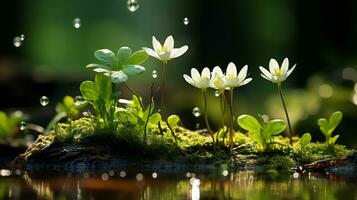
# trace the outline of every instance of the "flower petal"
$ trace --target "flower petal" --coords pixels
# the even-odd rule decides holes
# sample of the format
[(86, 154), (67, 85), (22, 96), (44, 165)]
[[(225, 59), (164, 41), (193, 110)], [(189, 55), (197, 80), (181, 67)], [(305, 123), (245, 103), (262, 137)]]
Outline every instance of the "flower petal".
[(149, 55), (158, 59), (160, 59), (160, 57), (158, 55), (153, 49), (145, 47), (142, 47), (143, 50)]
[(215, 66), (213, 69), (212, 74), (212, 76), (218, 75), (222, 76), (223, 74), (223, 73), (220, 67), (219, 66)]
[(251, 80), (252, 82), (252, 78), (248, 78), (246, 79), (239, 84), (239, 86), (242, 86), (248, 84)]
[(269, 63), (269, 69), (271, 74), (274, 74), (276, 69), (279, 69), (279, 65), (277, 61), (276, 60), (272, 58)]
[(192, 79), (192, 78), (185, 74), (183, 76), (186, 81), (187, 82), (193, 86), (196, 87), (193, 80)]
[(154, 37), (156, 36), (153, 36), (152, 39), (152, 44), (155, 52), (159, 52), (159, 51), (161, 48), (162, 47), (160, 42)]
[(168, 52), (172, 51), (173, 47), (174, 49), (174, 40), (172, 36), (171, 35), (167, 37), (164, 43), (164, 47), (166, 47), (167, 51), (170, 51)]
[(205, 67), (202, 71), (201, 76), (202, 80), (203, 78), (207, 78), (210, 79), (210, 75), (211, 76), (209, 68)]
[(226, 70), (226, 74), (227, 78), (235, 78), (237, 75), (237, 70), (235, 64), (232, 62), (231, 61), (228, 65), (227, 69)]
[(201, 78), (199, 73), (197, 69), (196, 68), (192, 68), (191, 71), (191, 76), (194, 82), (196, 82), (200, 81)]
[(270, 77), (269, 79), (266, 75), (263, 74), (260, 74), (263, 78), (269, 81), (272, 81)]
[(188, 46), (186, 45), (184, 46), (183, 46), (180, 48), (176, 48), (172, 49), (170, 56), (171, 59), (174, 58), (178, 57), (182, 55), (188, 50)]
[(289, 62), (288, 58), (285, 58), (282, 64), (281, 69), (282, 74), (285, 75), (286, 74), (288, 70)]
[(245, 79), (247, 75), (248, 69), (248, 65), (245, 65), (240, 71), (238, 75), (238, 78), (240, 81)]
[(296, 64), (287, 72), (287, 76), (285, 77), (287, 77), (292, 73), (296, 66)]
[(268, 78), (270, 79), (272, 76), (270, 72), (266, 69), (264, 67), (260, 66), (259, 68), (264, 75)]

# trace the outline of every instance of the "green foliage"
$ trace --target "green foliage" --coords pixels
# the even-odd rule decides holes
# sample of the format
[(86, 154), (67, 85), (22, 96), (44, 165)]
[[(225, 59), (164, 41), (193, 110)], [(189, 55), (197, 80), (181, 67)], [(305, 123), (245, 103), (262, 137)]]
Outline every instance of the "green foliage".
[(331, 137), (333, 132), (337, 126), (338, 126), (341, 121), (343, 116), (342, 112), (338, 111), (337, 111), (333, 113), (328, 120), (325, 118), (320, 118), (317, 122), (320, 127), (320, 129), (324, 135), (326, 140), (326, 143), (331, 144), (335, 144), (336, 141), (339, 137), (339, 135), (335, 135), (334, 137)]
[(8, 115), (4, 112), (0, 111), (0, 137), (1, 139), (5, 139), (12, 136), (12, 135), (16, 133), (21, 122), (22, 121), (25, 119), (24, 115), (20, 112), (15, 112), (12, 114)]
[(309, 145), (310, 145), (312, 137), (311, 136), (309, 133), (305, 133), (304, 136), (303, 134), (299, 140), (299, 142), (301, 149), (303, 149)]
[(133, 53), (129, 47), (121, 47), (118, 51), (116, 55), (111, 51), (107, 49), (102, 49), (95, 51), (94, 55), (98, 61), (102, 62), (98, 64), (97, 63), (93, 63), (86, 66), (86, 68), (92, 69), (94, 71), (98, 73), (104, 74), (106, 76), (111, 78), (112, 82), (117, 84), (122, 83), (127, 81), (129, 77), (138, 75), (144, 72), (145, 68), (141, 64), (145, 62), (149, 55), (143, 50), (140, 50)]
[[(112, 84), (111, 79), (101, 74), (96, 74), (95, 81), (86, 81), (82, 82), (80, 86), (80, 90), (84, 99), (90, 103), (95, 111), (97, 115), (96, 121), (97, 127), (106, 127), (113, 130), (117, 125), (114, 121), (114, 116), (116, 108), (117, 99), (120, 94), (119, 92), (113, 92), (113, 88)], [(105, 58), (103, 55), (103, 59)]]
[(170, 115), (167, 119), (167, 121), (172, 129), (176, 129), (174, 128), (178, 127), (180, 120), (179, 116), (175, 115)]
[(241, 127), (247, 131), (252, 140), (261, 145), (265, 148), (270, 142), (272, 142), (273, 137), (278, 135), (282, 132), (283, 132), (286, 127), (286, 124), (284, 120), (278, 119), (271, 120), (267, 122), (264, 122), (263, 118), (259, 115), (258, 119), (250, 115), (241, 115), (237, 120), (240, 127)]

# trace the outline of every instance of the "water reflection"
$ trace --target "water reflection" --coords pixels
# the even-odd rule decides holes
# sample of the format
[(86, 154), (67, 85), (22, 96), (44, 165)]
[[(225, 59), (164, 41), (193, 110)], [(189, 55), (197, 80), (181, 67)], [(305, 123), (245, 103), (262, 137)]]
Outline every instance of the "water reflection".
[[(126, 171), (126, 176), (122, 177), (120, 171), (110, 171), (96, 174), (86, 172), (85, 174), (78, 174), (70, 176), (31, 175), (24, 171), (20, 176), (13, 173), (9, 176), (0, 177), (0, 199), (112, 199), (145, 200), (189, 199), (193, 200), (204, 199), (304, 199), (357, 199), (357, 194), (355, 180), (347, 179), (331, 175), (321, 174), (300, 174), (300, 178), (294, 179), (292, 174), (281, 174), (273, 176), (257, 175), (253, 172), (247, 171), (235, 173), (231, 173), (227, 176), (222, 176), (222, 172), (204, 174), (194, 173), (191, 172), (189, 178), (186, 173), (169, 174), (157, 171), (155, 172), (135, 172)], [(102, 180), (102, 174), (108, 174), (108, 180)], [(152, 176), (155, 173), (156, 175), (160, 174), (160, 178)], [(137, 179), (138, 174), (140, 180)]]

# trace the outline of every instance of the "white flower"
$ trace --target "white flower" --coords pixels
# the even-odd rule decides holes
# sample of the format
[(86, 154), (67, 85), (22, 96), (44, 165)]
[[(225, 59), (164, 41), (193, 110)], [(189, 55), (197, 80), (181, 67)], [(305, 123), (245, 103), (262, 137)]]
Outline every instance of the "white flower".
[(225, 86), (231, 89), (235, 87), (237, 87), (245, 85), (251, 81), (253, 79), (251, 78), (246, 78), (248, 69), (248, 66), (246, 65), (242, 68), (238, 74), (237, 73), (237, 69), (234, 63), (230, 62), (226, 70), (226, 74), (224, 77)]
[(289, 71), (289, 63), (288, 58), (285, 58), (283, 62), (281, 67), (280, 68), (278, 63), (275, 59), (271, 59), (269, 63), (269, 67), (270, 73), (268, 70), (261, 66), (258, 68), (260, 69), (262, 73), (261, 76), (267, 80), (271, 81), (274, 83), (280, 83), (287, 79), (287, 78), (292, 72), (295, 69), (296, 65), (296, 63)]
[(186, 81), (193, 86), (197, 88), (199, 88), (203, 90), (207, 89), (210, 85), (210, 80), (211, 76), (210, 71), (207, 67), (203, 69), (201, 75), (199, 73), (197, 69), (196, 68), (192, 68), (191, 71), (191, 77), (185, 74), (183, 76)]
[(219, 90), (224, 90), (226, 87), (224, 77), (224, 75), (220, 67), (219, 66), (215, 66), (217, 67), (214, 67), (212, 73), (212, 77), (210, 81), (210, 87)]
[(174, 48), (174, 40), (172, 36), (171, 35), (167, 37), (163, 45), (153, 36), (152, 40), (153, 48), (153, 49), (145, 47), (142, 47), (142, 49), (146, 51), (146, 53), (153, 57), (154, 57), (164, 62), (168, 62), (167, 61), (180, 56), (184, 54), (188, 49), (188, 47), (189, 46), (185, 45), (179, 48)]

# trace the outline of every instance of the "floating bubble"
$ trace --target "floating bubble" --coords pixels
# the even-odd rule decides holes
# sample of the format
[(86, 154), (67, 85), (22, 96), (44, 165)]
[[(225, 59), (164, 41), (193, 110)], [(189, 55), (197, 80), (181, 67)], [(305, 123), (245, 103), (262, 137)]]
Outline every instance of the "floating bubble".
[(139, 4), (137, 0), (128, 0), (127, 3), (127, 7), (130, 12), (134, 12), (139, 8)]
[(155, 172), (153, 173), (152, 174), (152, 178), (156, 179), (158, 176), (159, 175)]
[(13, 45), (16, 47), (20, 47), (22, 45), (22, 41), (23, 41), (20, 36), (17, 36), (13, 38)]
[(186, 25), (190, 24), (189, 23), (189, 20), (186, 16), (183, 20), (183, 24)]
[(220, 96), (220, 91), (219, 90), (215, 90), (215, 96), (218, 97)]
[(199, 117), (201, 114), (201, 112), (199, 108), (198, 107), (194, 107), (192, 111), (192, 113), (195, 117)]
[(224, 170), (222, 173), (223, 176), (227, 176), (229, 174), (228, 170)]
[(76, 18), (73, 20), (73, 24), (74, 28), (79, 29), (80, 28), (82, 23), (81, 24), (81, 19), (80, 18)]
[(155, 70), (153, 70), (152, 72), (152, 76), (155, 80), (158, 76), (157, 71)]
[(42, 96), (40, 99), (40, 103), (43, 107), (44, 106), (48, 105), (49, 101), (49, 98), (46, 96)]
[(76, 96), (74, 100), (75, 100), (75, 105), (78, 106), (79, 106), (85, 103), (86, 102), (84, 98), (81, 96)]
[(119, 174), (120, 177), (124, 178), (126, 176), (126, 172), (125, 171), (121, 171)]
[(20, 123), (20, 127), (19, 127), (21, 131), (24, 131), (26, 129), (26, 125), (27, 125), (25, 121), (21, 121)]
[(320, 97), (325, 98), (329, 98), (333, 95), (333, 91), (334, 92), (332, 87), (328, 84), (323, 84), (321, 85), (320, 85), (318, 89), (318, 94), (319, 92)]
[(111, 170), (107, 173), (109, 173), (109, 176), (114, 176), (115, 174), (116, 173), (112, 170)]
[(101, 178), (104, 182), (105, 181), (109, 180), (109, 175), (107, 173), (103, 173), (101, 176)]
[(142, 181), (144, 177), (143, 174), (139, 173), (137, 174), (136, 175), (136, 180), (138, 181)]
[(190, 178), (191, 177), (191, 173), (189, 172), (187, 172), (186, 175), (187, 178)]
[(24, 41), (25, 37), (25, 35), (23, 34), (20, 35), (20, 40), (23, 41)]

